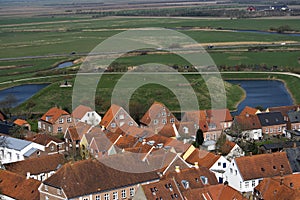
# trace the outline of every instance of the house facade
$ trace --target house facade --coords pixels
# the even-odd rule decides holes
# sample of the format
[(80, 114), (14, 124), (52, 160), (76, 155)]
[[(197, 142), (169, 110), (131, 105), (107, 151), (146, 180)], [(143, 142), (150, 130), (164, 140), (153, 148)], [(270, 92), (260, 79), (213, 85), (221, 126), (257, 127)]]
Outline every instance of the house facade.
[(74, 109), (72, 113), (72, 117), (74, 121), (74, 123), (82, 122), (86, 123), (90, 125), (96, 126), (100, 123), (102, 118), (101, 117), (98, 113), (90, 108), (90, 107), (82, 105), (80, 105)]
[(258, 116), (254, 114), (254, 115), (246, 113), (247, 114), (240, 114), (240, 115), (235, 117), (234, 119), (233, 126), (233, 130), (234, 130), (240, 134), (241, 136), (247, 140), (260, 140), (263, 138), (262, 131), (262, 127), (259, 120)]
[(286, 134), (286, 126), (287, 126), (283, 116), (281, 113), (282, 112), (270, 112), (268, 113), (261, 113), (257, 114), (258, 117), (261, 125), (262, 127), (262, 133), (269, 136), (274, 136), (281, 135), (285, 136)]
[(281, 173), (286, 174), (291, 174), (292, 170), (290, 166), (285, 152), (277, 152), (279, 153), (268, 154), (252, 155), (248, 156), (240, 157), (233, 159), (224, 174), (225, 178), (225, 182), (226, 180), (230, 186), (241, 192), (252, 192), (257, 185), (265, 178), (280, 175)]
[(20, 161), (33, 156), (40, 155), (41, 152), (44, 151), (44, 147), (42, 145), (32, 142), (15, 138), (11, 137), (4, 136), (0, 136), (2, 141), (3, 139), (5, 144), (0, 146), (0, 160), (2, 164), (10, 163)]
[(80, 161), (73, 163), (68, 163), (63, 166), (53, 175), (42, 183), (39, 188), (40, 194), (40, 199), (51, 199), (55, 200), (64, 199), (89, 200), (99, 199), (104, 200), (131, 199), (135, 194), (136, 190), (139, 185), (153, 182), (159, 180), (159, 177), (156, 172), (134, 173), (121, 171), (111, 168), (96, 160), (87, 159), (87, 160)]
[(137, 127), (138, 125), (126, 111), (121, 107), (117, 105), (113, 104), (112, 104), (110, 108), (105, 114), (101, 122), (100, 123), (100, 127), (101, 125), (103, 129), (106, 129), (112, 132), (114, 132), (119, 129), (117, 128), (122, 128), (128, 126), (135, 126)]
[(67, 128), (74, 125), (71, 115), (67, 112), (63, 110), (56, 107), (54, 107), (49, 110), (39, 119), (38, 123), (38, 127), (39, 131), (46, 133), (53, 134), (55, 135), (59, 133), (66, 133), (64, 132), (68, 129)]

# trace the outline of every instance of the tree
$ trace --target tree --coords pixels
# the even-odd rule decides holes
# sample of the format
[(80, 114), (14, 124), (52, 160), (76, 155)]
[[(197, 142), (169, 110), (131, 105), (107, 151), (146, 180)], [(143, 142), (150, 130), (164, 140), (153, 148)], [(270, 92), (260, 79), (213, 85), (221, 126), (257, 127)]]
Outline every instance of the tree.
[(197, 149), (201, 144), (202, 146), (203, 141), (204, 143), (204, 138), (203, 131), (200, 129), (198, 129), (196, 133), (196, 140), (193, 144)]

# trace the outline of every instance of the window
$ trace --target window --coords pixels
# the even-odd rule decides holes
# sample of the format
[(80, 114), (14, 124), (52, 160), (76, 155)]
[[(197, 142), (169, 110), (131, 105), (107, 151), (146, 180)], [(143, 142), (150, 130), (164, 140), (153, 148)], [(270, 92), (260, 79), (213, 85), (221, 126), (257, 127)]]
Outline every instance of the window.
[(49, 200), (49, 197), (47, 196), (45, 196), (45, 200)]
[(128, 124), (129, 126), (133, 126), (133, 122), (131, 121), (129, 121)]
[(63, 118), (59, 118), (59, 122), (61, 125), (64, 121)]
[(173, 119), (172, 117), (170, 120), (170, 123), (174, 123), (175, 121), (174, 117)]
[(83, 200), (89, 200), (89, 198), (83, 198)]
[(116, 123), (111, 123), (111, 127), (114, 128), (116, 127)]
[(121, 192), (121, 194), (122, 198), (126, 198), (126, 190), (124, 188)]
[(45, 191), (48, 191), (48, 186), (46, 184), (44, 187)]
[(226, 168), (226, 163), (223, 163), (223, 168)]
[(268, 133), (269, 131), (267, 127), (265, 130), (265, 133)]
[(242, 187), (242, 182), (240, 182), (240, 190)]
[(21, 159), (20, 158), (20, 156), (17, 152), (16, 154), (17, 160)]
[(117, 200), (118, 198), (118, 192), (116, 191), (114, 192), (113, 193), (113, 200)]
[(155, 126), (157, 123), (158, 125), (158, 120), (156, 119), (155, 118), (153, 122)]
[(51, 151), (54, 151), (54, 145), (51, 145), (50, 148)]
[(237, 175), (237, 170), (235, 170), (235, 175)]
[(166, 119), (162, 119), (162, 124), (166, 124)]
[(59, 189), (57, 189), (57, 194), (60, 195), (61, 195), (61, 190)]
[(12, 158), (12, 153), (10, 152), (7, 153), (7, 157), (10, 161)]
[(253, 180), (252, 183), (252, 187), (255, 187), (255, 180)]
[(49, 132), (53, 131), (51, 130), (51, 126), (48, 126), (48, 132)]
[(233, 169), (231, 167), (230, 169), (230, 173), (233, 173)]
[(119, 114), (119, 117), (122, 121), (125, 117), (124, 116), (124, 114), (121, 114), (120, 116)]
[(70, 117), (68, 117), (67, 120), (68, 123), (71, 123), (72, 122), (72, 118)]
[(221, 166), (221, 162), (218, 162), (218, 166)]
[(166, 112), (162, 112), (162, 116), (166, 116)]
[(281, 127), (278, 127), (278, 132), (281, 132)]
[(245, 183), (245, 188), (248, 188), (249, 186), (249, 182), (247, 180)]
[(109, 199), (109, 194), (107, 193), (105, 194), (104, 195), (104, 200), (109, 200), (110, 198)]
[(43, 124), (43, 130), (47, 129), (46, 128), (45, 124)]
[(273, 133), (273, 128), (270, 128), (270, 133)]
[(130, 188), (130, 196), (133, 197), (135, 193), (135, 192), (134, 188)]
[(58, 132), (62, 132), (62, 127), (58, 127)]
[(95, 199), (96, 200), (100, 200), (100, 195), (97, 195)]

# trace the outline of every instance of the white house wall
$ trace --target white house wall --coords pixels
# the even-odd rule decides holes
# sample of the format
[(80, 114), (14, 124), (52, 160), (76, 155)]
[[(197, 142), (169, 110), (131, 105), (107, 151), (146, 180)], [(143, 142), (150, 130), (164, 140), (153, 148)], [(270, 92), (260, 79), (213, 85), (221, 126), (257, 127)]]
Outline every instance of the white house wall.
[(211, 166), (210, 170), (214, 173), (218, 181), (220, 182), (220, 178), (224, 179), (223, 180), (224, 183), (225, 180), (224, 173), (222, 173), (222, 171), (226, 171), (230, 164), (230, 163), (225, 157), (221, 156), (213, 165), (214, 166)]
[(97, 112), (93, 111), (89, 112), (87, 112), (82, 118), (80, 121), (88, 124), (91, 125), (95, 126), (99, 124), (100, 123), (102, 118), (101, 117)]

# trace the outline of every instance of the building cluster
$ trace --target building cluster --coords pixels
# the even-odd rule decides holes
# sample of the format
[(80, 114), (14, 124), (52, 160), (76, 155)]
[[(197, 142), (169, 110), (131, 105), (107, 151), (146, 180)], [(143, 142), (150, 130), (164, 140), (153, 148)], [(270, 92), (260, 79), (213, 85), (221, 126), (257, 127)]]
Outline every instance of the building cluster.
[[(4, 199), (39, 199), (52, 200), (67, 199), (90, 200), (106, 200), (129, 199), (138, 200), (151, 199), (155, 200), (176, 199), (192, 200), (197, 199), (209, 200), (275, 199), (299, 199), (300, 193), (300, 144), (299, 140), (300, 132), (300, 111), (299, 106), (289, 106), (268, 108), (265, 112), (248, 106), (237, 116), (233, 118), (228, 109), (202, 110), (185, 112), (179, 121), (165, 105), (159, 102), (154, 103), (137, 123), (123, 107), (113, 104), (103, 117), (89, 107), (80, 105), (70, 113), (57, 107), (50, 108), (38, 121), (39, 133), (30, 132), (30, 124), (24, 119), (15, 119), (12, 127), (21, 127), (27, 131), (23, 139), (12, 137), (11, 131), (2, 131), (0, 138), (0, 158), (1, 162), (0, 179), (0, 196)], [(284, 143), (272, 143), (261, 145), (261, 154), (255, 155), (248, 151), (246, 156), (245, 151), (234, 141), (241, 139), (248, 141), (266, 140), (273, 137), (283, 137), (288, 141)], [(200, 148), (196, 148), (192, 144), (196, 137), (198, 130), (202, 130), (204, 141)], [(224, 143), (222, 154), (218, 152), (216, 143), (220, 137), (225, 135), (227, 139)], [(1, 129), (1, 124), (9, 124), (4, 114), (0, 112), (0, 131), (6, 129)]]

